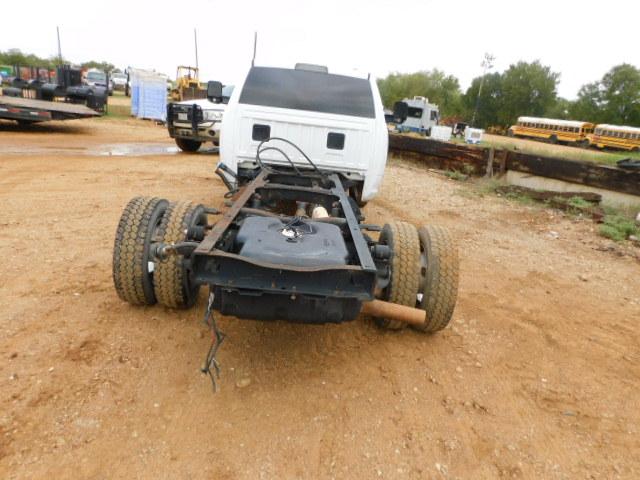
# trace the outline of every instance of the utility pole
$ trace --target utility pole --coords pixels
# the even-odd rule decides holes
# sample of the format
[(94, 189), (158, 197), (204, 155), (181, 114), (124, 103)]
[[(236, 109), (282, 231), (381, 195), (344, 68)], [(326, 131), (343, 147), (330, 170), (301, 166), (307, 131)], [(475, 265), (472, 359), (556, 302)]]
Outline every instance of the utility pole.
[(493, 62), (495, 59), (495, 57), (489, 53), (485, 53), (484, 58), (481, 64), (483, 68), (483, 74), (481, 78), (480, 84), (477, 97), (474, 111), (471, 123), (471, 126), (474, 127), (477, 113), (479, 107), (480, 99), (486, 74), (493, 66)]
[(198, 63), (198, 52), (197, 33), (196, 28), (194, 28), (194, 33), (195, 51), (195, 58), (196, 68), (197, 70), (199, 66)]
[(60, 37), (59, 28), (58, 26), (56, 27), (57, 35), (58, 55), (58, 60), (60, 66), (62, 63), (62, 57), (61, 48)]

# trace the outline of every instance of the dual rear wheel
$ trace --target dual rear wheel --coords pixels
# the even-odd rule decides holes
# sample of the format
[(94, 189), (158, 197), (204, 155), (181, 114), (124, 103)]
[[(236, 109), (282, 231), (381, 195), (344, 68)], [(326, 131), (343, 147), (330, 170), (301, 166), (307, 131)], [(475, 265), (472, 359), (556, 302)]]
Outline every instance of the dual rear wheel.
[(188, 240), (187, 233), (191, 227), (204, 225), (206, 221), (206, 214), (203, 206), (185, 202), (176, 202), (170, 203), (166, 200), (154, 197), (135, 197), (126, 206), (119, 222), (114, 245), (113, 266), (113, 276), (115, 288), (120, 298), (134, 305), (151, 305), (158, 303), (171, 308), (189, 308), (196, 302), (200, 287), (193, 283), (185, 258), (176, 254), (160, 261), (151, 258), (151, 245), (155, 242), (171, 244)]
[[(173, 244), (190, 240), (188, 232), (194, 227), (207, 225), (206, 211), (202, 205), (189, 202), (170, 202), (156, 197), (135, 197), (126, 206), (120, 219), (116, 234), (113, 258), (113, 277), (116, 291), (122, 299), (133, 305), (151, 305), (158, 303), (171, 308), (189, 308), (196, 302), (200, 286), (195, 284), (191, 276), (187, 259), (180, 255), (172, 255), (163, 260), (154, 259), (150, 252), (153, 243)], [(425, 226), (419, 229), (406, 222), (395, 222), (384, 226), (379, 239), (380, 243), (388, 245), (393, 252), (390, 262), (390, 282), (382, 293), (382, 299), (394, 303), (425, 310), (425, 323), (413, 327), (424, 332), (433, 333), (446, 327), (450, 321), (456, 303), (458, 284), (458, 253), (452, 237), (445, 228), (434, 226)], [(376, 323), (383, 328), (398, 330), (404, 327), (405, 323), (383, 318), (375, 318)]]
[[(459, 262), (457, 248), (451, 234), (443, 227), (427, 225), (417, 229), (411, 224), (404, 222), (394, 222), (384, 226), (378, 241), (389, 246), (393, 252), (390, 264), (390, 281), (387, 287), (382, 293), (382, 299), (390, 302), (425, 310), (425, 323), (413, 327), (418, 330), (428, 333), (433, 333), (446, 327), (451, 320), (457, 299)], [(401, 322), (383, 318), (375, 318), (376, 323), (383, 328), (398, 330), (404, 328), (405, 324)]]

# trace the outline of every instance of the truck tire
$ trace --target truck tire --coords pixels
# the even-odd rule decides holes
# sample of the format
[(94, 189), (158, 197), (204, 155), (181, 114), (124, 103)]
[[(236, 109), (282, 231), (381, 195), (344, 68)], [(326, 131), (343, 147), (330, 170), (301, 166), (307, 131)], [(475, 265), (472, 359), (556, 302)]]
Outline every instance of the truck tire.
[(446, 327), (451, 320), (457, 299), (459, 268), (459, 261), (457, 248), (448, 230), (442, 227), (428, 225), (419, 229), (418, 234), (420, 241), (421, 266), (419, 291), (423, 295), (417, 306), (426, 311), (426, 322), (420, 326), (412, 325), (415, 329), (428, 333), (433, 333)]
[(133, 305), (152, 305), (156, 303), (153, 282), (153, 268), (150, 263), (150, 245), (169, 204), (166, 200), (154, 197), (135, 197), (128, 203), (123, 212), (117, 228), (114, 247), (112, 273), (116, 291), (121, 299)]
[[(179, 255), (172, 255), (167, 258), (156, 263), (156, 269), (154, 275), (154, 287), (155, 295), (159, 303), (167, 307), (184, 309), (192, 307), (197, 299), (200, 287), (193, 284), (183, 256)], [(178, 243), (187, 240), (187, 231), (193, 226), (206, 224), (206, 214), (202, 205), (195, 205), (190, 202), (176, 202), (170, 204), (159, 228), (158, 235), (161, 241), (166, 244)]]
[[(385, 224), (379, 238), (380, 243), (388, 245), (393, 251), (390, 264), (391, 270), (391, 278), (388, 286), (383, 293), (383, 299), (390, 302), (412, 307), (416, 307), (420, 278), (420, 244), (416, 227), (408, 223), (399, 221)], [(400, 321), (383, 318), (375, 318), (376, 324), (385, 329), (398, 330), (404, 328), (406, 324)]]
[(180, 138), (175, 138), (176, 143), (179, 148), (184, 152), (191, 153), (198, 151), (200, 147), (202, 142), (197, 141), (188, 139)]

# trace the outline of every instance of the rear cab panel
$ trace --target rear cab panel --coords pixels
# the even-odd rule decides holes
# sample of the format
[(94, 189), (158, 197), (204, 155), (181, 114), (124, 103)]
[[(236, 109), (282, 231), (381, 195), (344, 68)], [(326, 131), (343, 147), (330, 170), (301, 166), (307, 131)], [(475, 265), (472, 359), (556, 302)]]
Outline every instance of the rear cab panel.
[[(298, 145), (320, 169), (341, 173), (351, 180), (363, 182), (362, 200), (367, 201), (375, 196), (381, 183), (387, 156), (388, 137), (381, 100), (374, 80), (315, 71), (260, 67), (252, 67), (244, 83), (236, 89), (230, 100), (222, 127), (221, 150), (221, 162), (234, 171), (256, 168), (256, 152), (260, 142), (270, 137), (284, 138)], [(309, 163), (291, 146), (274, 141), (273, 146), (282, 149), (295, 164), (301, 167), (309, 167)], [(280, 152), (270, 151), (260, 155), (263, 163), (288, 164), (287, 160)]]

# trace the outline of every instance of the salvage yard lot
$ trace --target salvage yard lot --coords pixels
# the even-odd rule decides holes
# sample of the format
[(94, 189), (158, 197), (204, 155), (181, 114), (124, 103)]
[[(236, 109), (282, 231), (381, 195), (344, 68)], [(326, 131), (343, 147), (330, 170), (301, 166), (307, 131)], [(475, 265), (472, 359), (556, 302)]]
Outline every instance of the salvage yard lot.
[(310, 326), (220, 318), (220, 326), (229, 336), (218, 355), (223, 367), (219, 393), (212, 394), (210, 381), (198, 372), (210, 340), (201, 320), (205, 304), (204, 291), (194, 310), (174, 311), (160, 307), (134, 308), (118, 299), (111, 281), (111, 256), (115, 230), (123, 205), (136, 194), (192, 200), (221, 208), (225, 188), (213, 172), (217, 156), (176, 154), (164, 128), (142, 121), (104, 118), (82, 122), (54, 123), (22, 132), (7, 124), (0, 125), (0, 320), (0, 478), (499, 478), (638, 478), (640, 474), (640, 263), (637, 257), (596, 234), (595, 224), (538, 207), (522, 205), (489, 195), (473, 185), (453, 181), (418, 166), (394, 160), (388, 166), (382, 193), (364, 209), (368, 223), (402, 220), (448, 226), (459, 241), (461, 262), (459, 302), (450, 328), (431, 337), (409, 330), (384, 333), (363, 317), (346, 325)]

